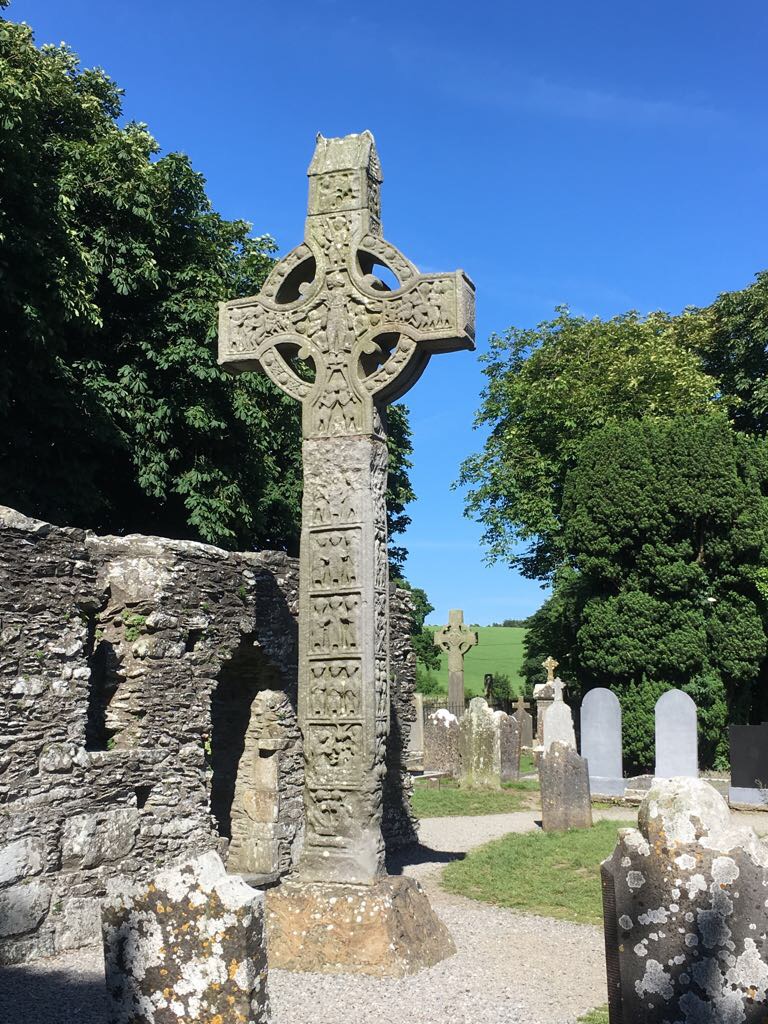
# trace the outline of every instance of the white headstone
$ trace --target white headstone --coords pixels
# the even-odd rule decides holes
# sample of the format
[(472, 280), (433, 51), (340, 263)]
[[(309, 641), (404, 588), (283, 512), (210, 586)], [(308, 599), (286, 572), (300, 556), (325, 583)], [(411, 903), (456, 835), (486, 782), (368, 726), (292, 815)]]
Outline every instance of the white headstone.
[(697, 710), (695, 703), (689, 695), (677, 688), (663, 694), (655, 705), (655, 729), (656, 761), (655, 774), (657, 778), (698, 777)]
[(547, 711), (544, 719), (543, 736), (543, 748), (546, 753), (554, 742), (560, 742), (576, 750), (576, 743), (571, 708), (563, 701), (563, 682), (557, 677), (553, 683), (554, 699)]
[(581, 756), (587, 759), (589, 767), (590, 788), (593, 793), (609, 796), (622, 796), (627, 785), (623, 777), (622, 748), (622, 717), (620, 703), (615, 693), (605, 688), (596, 688), (589, 691), (582, 702), (581, 711)]

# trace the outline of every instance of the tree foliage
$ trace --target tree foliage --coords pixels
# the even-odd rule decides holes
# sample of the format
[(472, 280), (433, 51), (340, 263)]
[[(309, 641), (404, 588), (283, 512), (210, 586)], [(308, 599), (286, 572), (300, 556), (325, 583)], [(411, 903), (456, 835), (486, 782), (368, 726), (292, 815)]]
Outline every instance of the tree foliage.
[(581, 441), (592, 431), (610, 422), (705, 411), (717, 390), (716, 381), (703, 370), (698, 356), (686, 346), (674, 318), (659, 312), (643, 318), (633, 311), (606, 321), (575, 316), (561, 306), (555, 319), (530, 330), (512, 328), (491, 338), (490, 352), (482, 358), (487, 382), (475, 425), (491, 427), (482, 451), (463, 462), (459, 483), (469, 486), (466, 511), (485, 525), (484, 543), (492, 560), (503, 560), (530, 578), (549, 579), (563, 559), (562, 500), (567, 472), (575, 463)]
[[(258, 373), (228, 376), (216, 362), (216, 301), (257, 292), (273, 263), (274, 244), (268, 236), (252, 238), (246, 221), (225, 221), (211, 206), (202, 176), (178, 153), (163, 155), (144, 124), (121, 124), (121, 91), (103, 71), (83, 69), (67, 46), (36, 48), (30, 28), (0, 18), (0, 341), (4, 360), (0, 384), (0, 500), (41, 518), (115, 532), (140, 531), (199, 539), (224, 546), (298, 548), (301, 494), (301, 437), (298, 406)], [(395, 534), (408, 525), (403, 506), (413, 497), (408, 477), (410, 438), (406, 409), (392, 410), (390, 529)], [(404, 550), (393, 551), (396, 568), (402, 564)]]
[(708, 764), (726, 755), (728, 710), (732, 720), (746, 721), (768, 646), (768, 619), (762, 581), (768, 553), (768, 442), (735, 433), (722, 415), (707, 415), (608, 424), (585, 439), (565, 485), (563, 500), (563, 541), (567, 562), (551, 600), (534, 616), (528, 643), (529, 671), (550, 651), (556, 651), (562, 673), (584, 691), (594, 686), (614, 686), (623, 701), (625, 720), (625, 752), (634, 767), (650, 767), (653, 731), (646, 728), (652, 702), (666, 688), (677, 685), (692, 694), (699, 707), (703, 757)]

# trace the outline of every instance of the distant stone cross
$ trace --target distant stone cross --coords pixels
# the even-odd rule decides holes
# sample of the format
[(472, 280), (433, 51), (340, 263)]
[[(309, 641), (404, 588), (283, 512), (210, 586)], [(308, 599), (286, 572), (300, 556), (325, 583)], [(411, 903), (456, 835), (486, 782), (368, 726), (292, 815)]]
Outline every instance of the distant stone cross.
[(516, 711), (521, 713), (526, 711), (530, 707), (530, 703), (525, 700), (521, 693), (518, 697), (516, 704)]
[(551, 656), (549, 656), (541, 665), (547, 670), (547, 683), (552, 684), (555, 679), (555, 671), (560, 663)]
[(478, 633), (463, 624), (463, 610), (450, 610), (449, 615), (449, 624), (437, 630), (434, 635), (434, 644), (448, 654), (449, 683), (448, 704), (464, 706), (464, 655), (478, 643)]
[[(371, 133), (332, 139), (319, 136), (309, 171), (309, 201), (304, 242), (276, 264), (259, 295), (220, 304), (219, 361), (231, 370), (261, 370), (302, 405), (304, 482), (299, 611), (299, 718), (304, 740), (306, 837), (297, 873), (304, 880), (371, 884), (384, 871), (381, 830), (382, 786), (389, 718), (389, 627), (386, 516), (387, 451), (385, 407), (414, 385), (434, 353), (474, 348), (474, 286), (462, 272), (424, 275), (381, 236), (379, 200), (381, 169)], [(396, 280), (394, 291), (376, 274), (383, 267)]]
[(562, 680), (558, 677), (552, 681), (552, 685), (554, 690), (554, 700), (563, 702), (563, 696), (564, 684)]

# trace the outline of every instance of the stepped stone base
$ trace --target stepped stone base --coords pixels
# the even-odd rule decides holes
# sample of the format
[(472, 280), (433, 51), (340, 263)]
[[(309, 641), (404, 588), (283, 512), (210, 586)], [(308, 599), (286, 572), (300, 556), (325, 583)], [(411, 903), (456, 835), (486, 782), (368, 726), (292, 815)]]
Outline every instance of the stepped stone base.
[(370, 887), (335, 883), (288, 881), (267, 892), (267, 927), (269, 967), (296, 971), (334, 973), (361, 973), (379, 976), (404, 977), (431, 966), (456, 953), (450, 933), (433, 911), (421, 886), (414, 879), (398, 876), (385, 876)]

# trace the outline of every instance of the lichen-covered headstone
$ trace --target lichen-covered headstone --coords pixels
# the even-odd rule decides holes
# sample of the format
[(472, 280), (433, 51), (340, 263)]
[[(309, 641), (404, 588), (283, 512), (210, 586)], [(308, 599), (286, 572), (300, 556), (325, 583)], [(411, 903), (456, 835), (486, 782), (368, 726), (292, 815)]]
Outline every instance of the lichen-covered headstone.
[(663, 694), (655, 705), (655, 732), (656, 754), (655, 774), (657, 778), (690, 777), (698, 777), (697, 710), (694, 700), (682, 690), (672, 689)]
[(545, 831), (561, 831), (574, 828), (588, 828), (592, 826), (592, 819), (588, 767), (586, 759), (582, 758), (570, 744), (556, 741), (540, 757), (538, 766), (540, 783), (542, 814), (542, 826)]
[(439, 709), (426, 717), (424, 728), (424, 772), (432, 772), (458, 774), (460, 764), (459, 747), (459, 719), (446, 709)]
[(543, 743), (544, 751), (547, 752), (555, 742), (563, 743), (575, 750), (576, 742), (572, 715), (570, 707), (563, 700), (563, 682), (557, 677), (552, 684), (554, 698), (551, 705), (546, 712), (543, 729)]
[(617, 695), (606, 688), (594, 688), (587, 693), (581, 705), (581, 754), (588, 760), (591, 792), (608, 796), (622, 796), (627, 784), (623, 778), (622, 745), (622, 722), (621, 707)]
[(110, 1024), (169, 1024), (177, 1020), (186, 1024), (267, 1024), (271, 1018), (267, 987), (267, 963), (264, 930), (264, 898), (262, 893), (249, 887), (240, 877), (227, 875), (218, 854), (212, 851), (190, 861), (163, 869), (148, 884), (119, 880), (111, 884), (101, 908)]
[(476, 697), (471, 700), (468, 708), (459, 722), (460, 785), (464, 788), (500, 788), (502, 783), (519, 777), (520, 740), (517, 724), (513, 718), (500, 711), (493, 711), (483, 697)]
[(702, 779), (676, 778), (656, 781), (640, 806), (637, 829), (622, 829), (613, 855), (602, 864), (604, 919), (611, 1024), (641, 1021), (645, 1024), (755, 1024), (768, 1020), (768, 965), (765, 945), (768, 932), (768, 848), (751, 829), (732, 826), (730, 811), (722, 797)]

